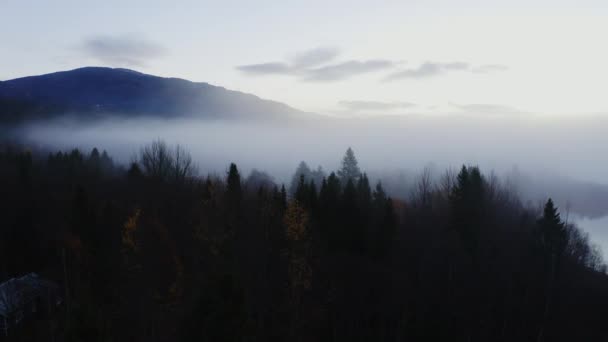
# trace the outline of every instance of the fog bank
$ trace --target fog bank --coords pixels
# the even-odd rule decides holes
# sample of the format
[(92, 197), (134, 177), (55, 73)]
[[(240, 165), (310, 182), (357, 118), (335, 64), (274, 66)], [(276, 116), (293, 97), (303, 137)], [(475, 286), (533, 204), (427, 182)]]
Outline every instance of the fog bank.
[(608, 184), (608, 159), (605, 154), (605, 148), (608, 144), (608, 120), (599, 116), (556, 119), (509, 117), (469, 117), (460, 115), (451, 117), (426, 117), (420, 116), (347, 119), (332, 119), (286, 123), (243, 123), (238, 121), (172, 120), (121, 120), (109, 119), (82, 124), (66, 119), (33, 123), (21, 128), (16, 135), (28, 142), (60, 148), (80, 147), (87, 149), (95, 146), (106, 150), (118, 160), (125, 162), (144, 144), (159, 138), (173, 144), (178, 143), (189, 149), (202, 172), (222, 172), (230, 162), (236, 162), (242, 169), (261, 168), (276, 176), (281, 181), (285, 181), (301, 159), (313, 166), (321, 165), (326, 169), (335, 169), (348, 145), (354, 148), (362, 169), (372, 172), (403, 169), (417, 170), (432, 162), (440, 168), (455, 167), (465, 164), (479, 165), (483, 170), (505, 171), (516, 167), (538, 176), (557, 176), (598, 183)]

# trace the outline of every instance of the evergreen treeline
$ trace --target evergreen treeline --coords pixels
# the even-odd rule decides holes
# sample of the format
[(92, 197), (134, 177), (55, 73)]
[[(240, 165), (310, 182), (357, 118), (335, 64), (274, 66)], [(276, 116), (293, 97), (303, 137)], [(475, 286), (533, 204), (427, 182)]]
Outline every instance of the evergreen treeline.
[(447, 173), (437, 185), (426, 174), (421, 177), (413, 197), (407, 200), (390, 199), (381, 183), (371, 184), (366, 174), (360, 171), (353, 151), (349, 148), (338, 171), (329, 173), (300, 164), (289, 187), (275, 185), (270, 176), (256, 170), (245, 180), (234, 163), (223, 176), (198, 177), (188, 152), (158, 141), (142, 148), (138, 158), (126, 170), (116, 165), (105, 151), (51, 153), (46, 157), (16, 148), (4, 147), (0, 155), (0, 218), (0, 280), (34, 271), (60, 284), (65, 299), (61, 313), (44, 322), (38, 321), (8, 338), (17, 339), (83, 341), (584, 341), (608, 341), (608, 279), (601, 257), (578, 228), (563, 220), (550, 198), (542, 211), (524, 207), (514, 195), (494, 178), (484, 176), (476, 166), (465, 166), (456, 174)]

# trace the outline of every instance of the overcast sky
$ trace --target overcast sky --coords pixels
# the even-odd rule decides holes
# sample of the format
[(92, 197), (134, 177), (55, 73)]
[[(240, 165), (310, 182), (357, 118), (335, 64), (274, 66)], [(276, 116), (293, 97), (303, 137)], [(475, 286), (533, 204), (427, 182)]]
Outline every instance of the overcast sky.
[(200, 1), (128, 1), (121, 0), (87, 1), (56, 0), (52, 1), (0, 0), (0, 80), (92, 65), (132, 68), (147, 73), (205, 82), (283, 102), (303, 110), (338, 115), (437, 113), (457, 112), (505, 115), (579, 115), (587, 113), (608, 113), (608, 99), (605, 94), (608, 81), (608, 49), (605, 44), (608, 31), (608, 2), (604, 0), (551, 1), (457, 1), (453, 0), (397, 1)]

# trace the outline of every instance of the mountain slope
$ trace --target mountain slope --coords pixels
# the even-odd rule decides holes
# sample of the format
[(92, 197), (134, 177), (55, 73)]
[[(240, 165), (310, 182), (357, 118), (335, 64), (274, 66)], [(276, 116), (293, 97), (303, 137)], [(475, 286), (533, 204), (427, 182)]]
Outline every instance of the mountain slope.
[(0, 122), (18, 122), (41, 118), (47, 118), (67, 114), (84, 119), (109, 114), (129, 117), (143, 115), (162, 117), (176, 117), (191, 116), (200, 118), (261, 119), (278, 119), (298, 116), (304, 113), (281, 103), (262, 99), (256, 96), (226, 89), (205, 83), (198, 83), (176, 78), (166, 78), (149, 75), (126, 69), (116, 69), (100, 67), (87, 67), (74, 70), (21, 78), (0, 82)]

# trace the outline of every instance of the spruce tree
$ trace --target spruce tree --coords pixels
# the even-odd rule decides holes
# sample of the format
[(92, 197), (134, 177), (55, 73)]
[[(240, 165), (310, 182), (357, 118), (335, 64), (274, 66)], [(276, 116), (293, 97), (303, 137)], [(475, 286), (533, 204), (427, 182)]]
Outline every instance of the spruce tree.
[(349, 147), (346, 152), (343, 158), (342, 163), (341, 169), (338, 171), (338, 175), (343, 184), (347, 184), (348, 180), (352, 180), (353, 182), (357, 182), (361, 174), (360, 170), (358, 166), (358, 162), (354, 154), (353, 150)]
[(375, 190), (373, 193), (373, 198), (374, 206), (377, 207), (383, 207), (384, 203), (385, 202), (387, 197), (386, 193), (383, 188), (381, 182), (378, 182), (376, 186)]
[(369, 182), (367, 175), (364, 172), (357, 183), (357, 187), (358, 205), (361, 212), (365, 213), (369, 213), (371, 208), (372, 194)]
[(383, 206), (381, 209), (380, 218), (378, 224), (375, 240), (376, 242), (375, 246), (374, 256), (378, 258), (383, 258), (390, 256), (396, 233), (396, 226), (397, 224), (392, 200), (389, 196), (384, 202)]
[(307, 194), (307, 204), (308, 208), (312, 211), (312, 210), (316, 209), (317, 203), (317, 192), (315, 183), (314, 179), (309, 182)]
[(560, 215), (551, 198), (549, 198), (545, 205), (542, 217), (538, 220), (541, 236), (541, 243), (549, 258), (555, 261), (563, 254), (568, 242), (568, 236), (566, 226), (561, 219)]
[(301, 181), (302, 176), (306, 182), (307, 181), (312, 178), (311, 173), (311, 171), (308, 165), (303, 161), (301, 161), (296, 170), (293, 176), (290, 184), (289, 193), (291, 195), (295, 195), (296, 192)]
[(308, 191), (308, 185), (307, 187), (305, 176), (301, 173), (299, 181), (294, 194), (294, 198), (301, 204), (305, 203), (307, 201)]
[(227, 179), (227, 195), (229, 202), (232, 207), (236, 207), (240, 203), (242, 196), (241, 182), (241, 178), (237, 166), (233, 163), (231, 163), (228, 174)]
[(364, 228), (360, 218), (361, 214), (358, 209), (357, 204), (357, 191), (352, 178), (347, 180), (342, 195), (342, 224), (341, 229), (342, 241), (345, 241), (345, 247), (352, 252), (363, 252), (365, 236)]
[(467, 167), (463, 165), (457, 177), (456, 183), (453, 188), (450, 194), (451, 216), (451, 225), (459, 234), (466, 250), (472, 254), (476, 253), (478, 247), (483, 211), (484, 180), (478, 167)]

